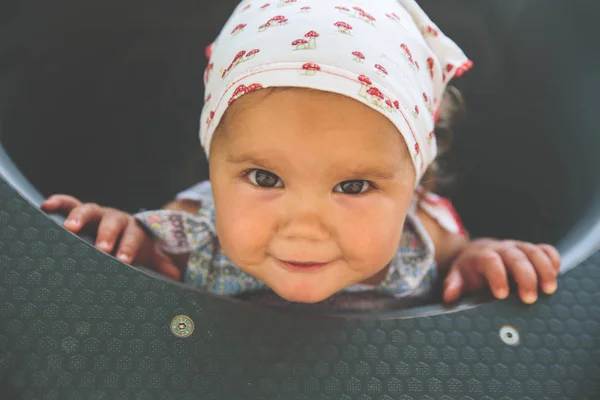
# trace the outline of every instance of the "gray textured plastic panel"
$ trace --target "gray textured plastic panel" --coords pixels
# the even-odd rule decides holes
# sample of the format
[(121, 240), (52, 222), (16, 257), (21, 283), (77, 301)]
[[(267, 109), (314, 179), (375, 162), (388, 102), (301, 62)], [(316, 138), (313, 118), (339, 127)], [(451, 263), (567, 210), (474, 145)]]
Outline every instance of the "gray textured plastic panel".
[[(380, 400), (471, 399), (597, 399), (600, 389), (600, 252), (561, 277), (559, 292), (531, 307), (521, 306), (516, 299), (482, 305), (470, 310), (440, 315), (409, 318), (364, 320), (318, 317), (284, 312), (207, 296), (141, 273), (103, 254), (60, 227), (17, 194), (8, 184), (0, 180), (0, 391), (2, 399), (376, 399)], [(181, 314), (191, 317), (196, 329), (186, 340), (174, 337), (169, 326), (174, 317)], [(512, 346), (502, 341), (499, 332), (506, 323), (517, 329), (507, 341), (520, 337), (520, 344)]]

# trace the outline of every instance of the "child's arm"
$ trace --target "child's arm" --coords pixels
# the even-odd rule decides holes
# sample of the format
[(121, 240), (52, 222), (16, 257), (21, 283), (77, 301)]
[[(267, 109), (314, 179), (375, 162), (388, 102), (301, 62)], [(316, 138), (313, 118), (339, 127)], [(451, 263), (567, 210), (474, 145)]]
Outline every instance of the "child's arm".
[[(95, 246), (108, 254), (113, 254), (124, 263), (143, 265), (171, 278), (180, 280), (187, 264), (188, 254), (167, 254), (160, 249), (154, 239), (143, 229), (139, 225), (134, 216), (119, 210), (90, 203), (83, 203), (74, 197), (66, 195), (53, 195), (43, 202), (42, 209), (49, 212), (62, 211), (68, 213), (64, 226), (72, 232), (77, 234), (86, 226), (92, 224), (98, 226)], [(197, 214), (202, 202), (190, 200), (176, 200), (163, 207), (167, 210), (184, 211), (193, 214)]]
[[(180, 199), (167, 203), (163, 208), (164, 210), (179, 211), (184, 211), (190, 214), (195, 215), (197, 214), (202, 205), (202, 202), (193, 200), (185, 199)], [(188, 263), (189, 257), (189, 253), (182, 254), (169, 254), (170, 258), (183, 270), (185, 270)]]
[(557, 285), (556, 278), (560, 269), (560, 255), (554, 247), (546, 244), (535, 245), (530, 243), (508, 240), (482, 239), (472, 240), (459, 234), (449, 232), (427, 213), (419, 207), (417, 215), (433, 241), (435, 252), (435, 259), (442, 276), (445, 276), (443, 297), (446, 302), (456, 301), (463, 293), (478, 290), (488, 285), (496, 298), (503, 299), (509, 295), (510, 290), (508, 282), (509, 275), (517, 283), (519, 295), (523, 302), (530, 304), (536, 301), (538, 296), (538, 285), (547, 294), (555, 293)]

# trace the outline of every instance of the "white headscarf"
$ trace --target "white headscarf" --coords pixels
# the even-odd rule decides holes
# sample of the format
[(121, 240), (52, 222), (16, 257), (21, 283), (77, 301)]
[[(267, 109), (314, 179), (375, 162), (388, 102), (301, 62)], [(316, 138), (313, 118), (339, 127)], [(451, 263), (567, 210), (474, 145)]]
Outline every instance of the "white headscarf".
[(200, 123), (200, 139), (207, 155), (214, 132), (229, 105), (239, 97), (254, 90), (270, 87), (301, 87), (333, 92), (353, 98), (380, 112), (395, 124), (408, 146), (417, 175), (417, 183), (437, 155), (437, 145), (433, 132), (443, 93), (449, 80), (464, 73), (472, 64), (458, 46), (440, 31), (414, 0), (250, 0), (245, 0), (237, 7), (215, 42), (208, 50), (210, 62), (205, 73), (206, 99)]

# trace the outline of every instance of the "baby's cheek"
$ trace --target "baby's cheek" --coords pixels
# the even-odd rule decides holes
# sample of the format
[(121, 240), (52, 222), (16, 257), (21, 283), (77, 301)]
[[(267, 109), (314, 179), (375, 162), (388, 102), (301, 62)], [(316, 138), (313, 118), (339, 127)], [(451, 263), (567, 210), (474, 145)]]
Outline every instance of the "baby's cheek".
[(359, 229), (346, 230), (344, 245), (345, 250), (349, 258), (357, 261), (364, 265), (368, 266), (383, 267), (393, 258), (397, 250), (402, 231), (403, 223), (403, 219), (397, 221), (389, 218), (383, 219), (378, 223), (374, 221), (361, 225)]
[(240, 265), (259, 263), (263, 260), (270, 236), (269, 234), (268, 221), (262, 220), (251, 215), (247, 214), (226, 213), (226, 212), (221, 214), (217, 214), (217, 233), (221, 246), (226, 254), (235, 264)]

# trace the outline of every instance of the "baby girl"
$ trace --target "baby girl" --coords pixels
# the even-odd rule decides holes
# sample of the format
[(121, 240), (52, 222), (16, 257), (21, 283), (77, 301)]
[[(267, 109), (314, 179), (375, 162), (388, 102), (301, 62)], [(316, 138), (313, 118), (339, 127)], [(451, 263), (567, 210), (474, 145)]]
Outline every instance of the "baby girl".
[(445, 302), (455, 301), (464, 293), (488, 287), (498, 300), (509, 296), (509, 279), (515, 280), (522, 302), (535, 303), (539, 290), (547, 294), (555, 293), (561, 256), (552, 245), (486, 238), (469, 239), (450, 203), (426, 189), (439, 150), (435, 127), (445, 117), (447, 82), (468, 70), (472, 64), (454, 42), (445, 36), (413, 0), (283, 0), (272, 2), (245, 0), (237, 8), (208, 52), (210, 62), (205, 74), (206, 98), (200, 122), (200, 140), (209, 160), (210, 179), (182, 193), (164, 209), (132, 215), (63, 195), (53, 195), (43, 203), (44, 210), (69, 212), (65, 227), (76, 233), (89, 224), (98, 224), (96, 247), (129, 264), (142, 265), (206, 291), (233, 296), (265, 291), (293, 303), (322, 303), (348, 293), (368, 293), (395, 299), (426, 294), (440, 280)]

